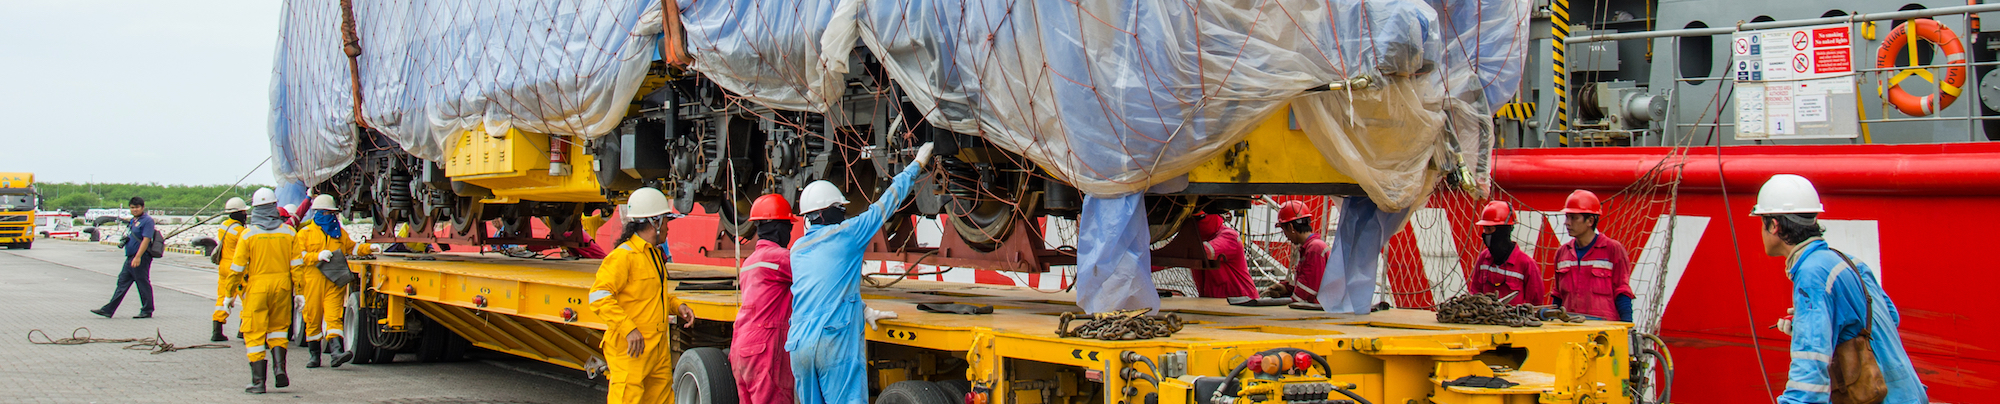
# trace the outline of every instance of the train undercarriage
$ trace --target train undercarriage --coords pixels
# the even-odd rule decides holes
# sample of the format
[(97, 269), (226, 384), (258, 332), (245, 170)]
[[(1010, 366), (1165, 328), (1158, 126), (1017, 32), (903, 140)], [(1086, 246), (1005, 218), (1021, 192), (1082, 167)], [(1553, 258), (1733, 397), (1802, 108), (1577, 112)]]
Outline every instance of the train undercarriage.
[[(641, 187), (657, 187), (674, 199), (680, 212), (704, 212), (717, 218), (716, 242), (704, 254), (723, 259), (751, 247), (733, 248), (754, 232), (745, 215), (755, 197), (774, 192), (795, 201), (799, 190), (812, 181), (829, 180), (848, 192), (850, 213), (859, 213), (888, 186), (888, 177), (912, 160), (917, 145), (935, 141), (937, 159), (870, 248), (870, 259), (1036, 273), (1076, 262), (1073, 248), (1048, 246), (1042, 228), (1045, 218), (1075, 219), (1082, 209), (1083, 194), (1026, 159), (991, 144), (982, 137), (933, 127), (863, 49), (855, 50), (841, 102), (826, 114), (773, 109), (739, 99), (701, 75), (656, 62), (617, 131), (593, 139), (515, 131), (494, 137), (481, 130), (465, 131), (447, 161), (427, 161), (411, 155), (388, 136), (363, 127), (355, 162), (314, 191), (339, 195), (350, 218), (365, 217), (375, 220), (373, 241), (576, 248), (589, 240), (580, 230), (583, 215), (609, 216), (626, 194)], [(1157, 264), (1205, 268), (1196, 240), (1169, 241), (1185, 229), (1192, 229), (1194, 213), (1245, 209), (1255, 195), (1293, 193), (1318, 195), (1360, 192), (1348, 184), (1262, 184), (1249, 180), (1247, 158), (1218, 158), (1225, 180), (1194, 183), (1184, 192), (1146, 196)], [(913, 216), (937, 219), (944, 235), (935, 247), (918, 246)]]

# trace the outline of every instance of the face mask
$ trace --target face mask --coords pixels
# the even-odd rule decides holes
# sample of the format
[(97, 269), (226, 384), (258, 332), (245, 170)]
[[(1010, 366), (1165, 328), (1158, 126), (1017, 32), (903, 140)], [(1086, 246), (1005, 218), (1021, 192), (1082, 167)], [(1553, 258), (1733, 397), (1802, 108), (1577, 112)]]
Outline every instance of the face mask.
[(811, 224), (820, 226), (837, 224), (844, 221), (845, 210), (836, 204), (836, 206), (809, 213), (809, 220)]
[(241, 222), (246, 222), (248, 217), (248, 211), (240, 211), (238, 212), (233, 212), (229, 213), (229, 218), (236, 221)]
[(1490, 255), (1490, 260), (1494, 263), (1498, 263), (1503, 262), (1512, 255), (1515, 245), (1511, 238), (1512, 226), (1506, 226), (1494, 226), (1492, 232), (1484, 236), (1486, 245)]
[(789, 244), (791, 240), (791, 233), (793, 229), (793, 224), (788, 220), (766, 220), (758, 222), (756, 230), (756, 235), (757, 239), (771, 241), (783, 247), (789, 248)]

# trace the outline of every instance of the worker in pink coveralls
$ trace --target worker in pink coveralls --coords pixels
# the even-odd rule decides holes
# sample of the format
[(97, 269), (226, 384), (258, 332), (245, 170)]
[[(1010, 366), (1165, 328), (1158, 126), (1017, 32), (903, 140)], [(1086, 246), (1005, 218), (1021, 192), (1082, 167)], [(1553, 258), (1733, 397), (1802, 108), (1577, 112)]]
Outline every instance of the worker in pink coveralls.
[(781, 195), (767, 194), (754, 201), (750, 218), (756, 229), (756, 243), (754, 251), (744, 260), (739, 276), (742, 287), (742, 300), (733, 331), (729, 359), (735, 379), (739, 402), (750, 404), (788, 404), (796, 402), (790, 355), (784, 350), (792, 307), (791, 288), (793, 281), (789, 247), (795, 219), (790, 205)]
[(1476, 224), (1480, 226), (1487, 250), (1477, 257), (1469, 288), (1472, 293), (1489, 293), (1501, 296), (1514, 295), (1509, 304), (1546, 304), (1546, 295), (1543, 274), (1537, 263), (1517, 246), (1511, 237), (1516, 221), (1510, 205), (1503, 201), (1491, 201), (1483, 210)]

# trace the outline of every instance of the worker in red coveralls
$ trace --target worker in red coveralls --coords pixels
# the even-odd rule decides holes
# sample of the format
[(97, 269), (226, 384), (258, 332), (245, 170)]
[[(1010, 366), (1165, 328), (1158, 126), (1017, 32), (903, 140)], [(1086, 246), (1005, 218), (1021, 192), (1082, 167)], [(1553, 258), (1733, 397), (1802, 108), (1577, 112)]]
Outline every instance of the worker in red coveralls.
[(796, 216), (792, 215), (792, 208), (785, 198), (776, 194), (766, 194), (753, 201), (750, 218), (756, 229), (756, 248), (743, 262), (739, 277), (742, 288), (742, 299), (732, 335), (729, 358), (735, 380), (739, 402), (751, 404), (788, 404), (796, 402), (795, 385), (789, 354), (784, 350), (792, 307), (792, 268), (788, 248)]
[(1297, 256), (1287, 283), (1294, 301), (1307, 303), (1318, 304), (1317, 291), (1324, 273), (1329, 255), (1328, 245), (1316, 230), (1313, 217), (1305, 203), (1296, 200), (1285, 202), (1280, 206), (1277, 225), (1282, 231), (1287, 240), (1296, 245)]
[(1207, 298), (1225, 298), (1238, 297), (1255, 299), (1259, 296), (1248, 272), (1245, 247), (1238, 232), (1226, 226), (1224, 217), (1215, 211), (1198, 217), (1197, 229), (1204, 246), (1206, 259), (1218, 261), (1218, 269), (1191, 271), (1199, 296)]
[(1631, 300), (1634, 296), (1629, 285), (1632, 267), (1626, 248), (1622, 243), (1598, 232), (1597, 226), (1602, 214), (1601, 203), (1595, 194), (1585, 190), (1577, 190), (1569, 196), (1562, 211), (1565, 215), (1567, 230), (1574, 239), (1557, 249), (1554, 301), (1568, 312), (1581, 314), (1600, 320), (1632, 321)]
[(1491, 293), (1500, 296), (1514, 295), (1509, 304), (1545, 304), (1547, 294), (1539, 265), (1528, 255), (1519, 249), (1511, 237), (1516, 221), (1510, 205), (1503, 201), (1491, 201), (1483, 208), (1478, 222), (1487, 248), (1486, 252), (1478, 255), (1471, 278), (1470, 292), (1475, 293)]

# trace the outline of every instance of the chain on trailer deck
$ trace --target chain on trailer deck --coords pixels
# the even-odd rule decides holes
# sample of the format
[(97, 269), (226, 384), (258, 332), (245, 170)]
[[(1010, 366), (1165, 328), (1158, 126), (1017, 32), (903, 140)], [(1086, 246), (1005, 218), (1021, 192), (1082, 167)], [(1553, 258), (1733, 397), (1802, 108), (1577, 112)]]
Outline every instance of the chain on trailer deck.
[[(1154, 315), (1146, 315), (1153, 309), (1144, 308), (1093, 314), (1065, 312), (1060, 315), (1056, 334), (1061, 337), (1094, 339), (1110, 341), (1127, 340), (1139, 340), (1171, 336), (1182, 329), (1184, 323), (1176, 314)], [(1080, 317), (1091, 317), (1089, 321), (1073, 328), (1069, 327), (1069, 323)]]
[(1540, 327), (1544, 321), (1554, 321), (1580, 323), (1585, 320), (1582, 316), (1569, 313), (1554, 305), (1505, 304), (1520, 292), (1515, 292), (1502, 297), (1495, 293), (1482, 293), (1462, 295), (1450, 299), (1438, 306), (1436, 321), (1443, 323), (1496, 325), (1515, 327)]

